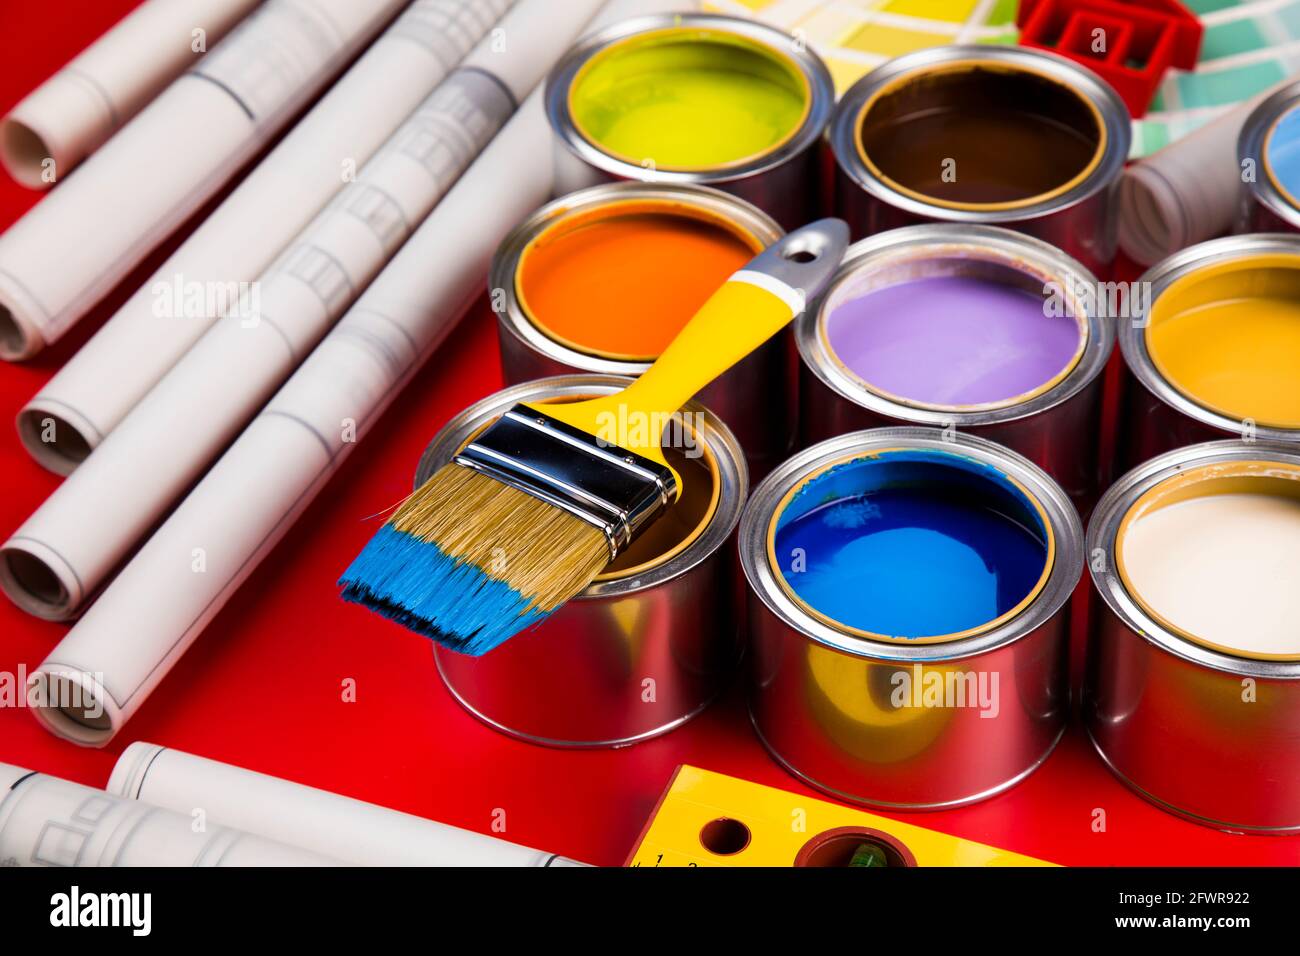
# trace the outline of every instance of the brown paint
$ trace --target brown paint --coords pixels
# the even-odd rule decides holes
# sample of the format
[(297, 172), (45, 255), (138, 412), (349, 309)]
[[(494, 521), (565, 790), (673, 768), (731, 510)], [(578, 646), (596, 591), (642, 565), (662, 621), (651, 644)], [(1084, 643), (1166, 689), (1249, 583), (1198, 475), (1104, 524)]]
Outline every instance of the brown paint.
[[(864, 105), (859, 121), (859, 148), (863, 162), (894, 187), (920, 200), (958, 207), (1012, 207), (1038, 202), (1071, 188), (1098, 164), (1104, 144), (1103, 126), (1095, 107), (1061, 83), (1029, 70), (960, 63), (945, 68), (908, 75), (887, 87)], [(953, 181), (943, 181), (946, 167)]]

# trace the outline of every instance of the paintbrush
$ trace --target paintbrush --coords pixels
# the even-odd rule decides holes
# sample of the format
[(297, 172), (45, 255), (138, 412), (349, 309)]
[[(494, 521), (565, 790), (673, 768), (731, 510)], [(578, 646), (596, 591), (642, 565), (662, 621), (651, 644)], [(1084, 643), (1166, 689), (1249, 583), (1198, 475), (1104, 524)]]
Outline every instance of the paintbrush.
[(828, 218), (792, 232), (759, 255), (714, 293), (650, 368), (623, 392), (573, 404), (516, 405), (469, 443), (398, 508), (340, 578), (344, 599), (366, 606), (459, 652), (479, 656), (540, 621), (585, 588), (639, 533), (678, 499), (683, 482), (664, 457), (660, 444), (665, 422), (700, 390), (787, 325), (822, 288), (838, 266), (849, 241), (846, 224)]

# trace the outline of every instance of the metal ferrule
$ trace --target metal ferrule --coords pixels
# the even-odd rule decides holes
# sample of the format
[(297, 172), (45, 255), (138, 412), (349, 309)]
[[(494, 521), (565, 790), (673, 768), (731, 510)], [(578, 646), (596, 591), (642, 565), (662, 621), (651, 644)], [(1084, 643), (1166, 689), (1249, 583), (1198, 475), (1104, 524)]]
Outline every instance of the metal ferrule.
[[(1003, 226), (1032, 235), (1065, 251), (1094, 272), (1101, 273), (1112, 263), (1118, 247), (1118, 186), (1131, 141), (1131, 122), (1127, 108), (1113, 89), (1092, 71), (1053, 53), (1021, 47), (994, 47), (975, 45), (945, 45), (916, 51), (889, 60), (858, 81), (841, 98), (827, 134), (835, 161), (834, 213), (849, 222), (854, 237), (870, 236), (888, 229), (930, 221)], [(1090, 104), (1099, 114), (1105, 140), (1101, 159), (1085, 178), (1068, 190), (1031, 204), (1006, 209), (956, 208), (908, 195), (873, 173), (859, 156), (858, 141), (862, 113), (869, 100), (904, 76), (919, 76), (958, 61), (978, 61), (1020, 69), (1054, 79)]]
[[(1300, 442), (1300, 430), (1278, 428), (1244, 422), (1202, 406), (1169, 383), (1156, 367), (1148, 349), (1145, 332), (1151, 315), (1146, 307), (1135, 313), (1132, 319), (1117, 321), (1117, 337), (1126, 370), (1124, 385), (1119, 464), (1121, 472), (1168, 450), (1208, 441), (1248, 437), (1258, 440)], [(1222, 238), (1194, 245), (1157, 263), (1142, 276), (1138, 283), (1150, 287), (1146, 301), (1152, 309), (1162, 293), (1177, 280), (1202, 268), (1243, 258), (1276, 254), (1300, 256), (1300, 237), (1289, 234), (1257, 234)]]
[[(1108, 767), (1130, 788), (1164, 809), (1197, 822), (1225, 830), (1269, 834), (1300, 833), (1300, 661), (1257, 659), (1215, 650), (1172, 631), (1144, 609), (1126, 587), (1116, 560), (1120, 527), (1129, 510), (1145, 492), (1191, 468), (1240, 461), (1265, 461), (1300, 466), (1300, 450), (1293, 443), (1217, 441), (1172, 450), (1140, 465), (1120, 478), (1100, 500), (1087, 529), (1088, 565), (1095, 593), (1084, 696), (1084, 720), (1092, 743)], [(1250, 687), (1254, 701), (1245, 704), (1243, 692)]]
[(1300, 80), (1277, 90), (1257, 105), (1243, 124), (1237, 145), (1239, 168), (1252, 168), (1254, 176), (1246, 181), (1237, 221), (1237, 232), (1271, 232), (1289, 230), (1300, 231), (1300, 211), (1279, 186), (1266, 155), (1268, 140), (1278, 121), (1287, 113), (1300, 105)]
[(505, 484), (559, 508), (600, 529), (608, 541), (611, 561), (680, 493), (670, 468), (572, 427), (523, 404), (517, 404), (455, 456), (456, 464), (487, 474)]
[[(665, 734), (702, 711), (734, 679), (742, 645), (734, 535), (748, 488), (747, 468), (739, 445), (722, 421), (693, 400), (682, 409), (713, 466), (717, 506), (703, 515), (700, 530), (680, 548), (617, 574), (606, 573), (539, 625), (480, 658), (463, 655), (434, 644), (433, 655), (445, 685), (465, 710), (496, 730), (531, 743), (580, 748), (621, 746)], [(514, 385), (477, 402), (452, 419), (428, 444), (413, 482), (418, 488), (495, 418), (520, 403), (587, 399), (612, 394), (630, 385), (630, 379), (605, 375), (566, 375)]]

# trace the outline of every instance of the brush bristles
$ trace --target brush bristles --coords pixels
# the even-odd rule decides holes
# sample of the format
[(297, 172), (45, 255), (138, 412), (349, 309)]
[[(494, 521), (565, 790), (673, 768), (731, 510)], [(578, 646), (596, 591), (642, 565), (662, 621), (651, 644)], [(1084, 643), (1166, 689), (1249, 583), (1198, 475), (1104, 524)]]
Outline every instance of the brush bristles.
[(401, 506), (341, 577), (345, 599), (363, 604), (460, 652), (479, 655), (497, 646), (515, 634), (536, 623), (587, 587), (611, 560), (604, 532), (567, 512), (469, 468), (453, 464), (439, 470)]

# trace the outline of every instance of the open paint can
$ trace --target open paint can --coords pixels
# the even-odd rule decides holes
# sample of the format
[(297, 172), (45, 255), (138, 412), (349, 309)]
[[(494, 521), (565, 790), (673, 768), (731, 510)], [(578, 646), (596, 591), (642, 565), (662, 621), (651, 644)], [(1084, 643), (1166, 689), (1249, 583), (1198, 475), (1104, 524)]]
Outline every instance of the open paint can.
[(1286, 443), (1217, 441), (1174, 450), (1145, 463), (1121, 478), (1101, 499), (1088, 530), (1091, 576), (1102, 601), (1090, 644), (1085, 703), (1085, 720), (1096, 749), (1114, 772), (1134, 790), (1168, 810), (1201, 823), (1232, 831), (1279, 834), (1300, 831), (1300, 518), (1300, 449)]
[(1118, 337), (1126, 368), (1121, 446), (1125, 469), (1172, 448), (1217, 439), (1300, 441), (1300, 235), (1260, 234), (1224, 238), (1192, 246), (1158, 263), (1139, 280), (1145, 302), (1130, 321), (1118, 322)]
[(755, 729), (775, 759), (802, 780), (842, 799), (896, 810), (959, 806), (994, 795), (1024, 778), (1045, 760), (1064, 730), (1068, 711), (1068, 600), (1083, 570), (1082, 527), (1068, 497), (1043, 471), (1024, 458), (985, 439), (927, 428), (883, 428), (840, 436), (796, 454), (757, 487), (741, 519), (740, 559), (749, 586), (750, 708)]
[(800, 438), (805, 445), (862, 428), (897, 425), (929, 425), (990, 438), (1026, 456), (1062, 485), (1083, 513), (1094, 498), (1099, 478), (1098, 443), (1103, 370), (1114, 346), (1113, 324), (1100, 314), (1096, 280), (1081, 264), (1041, 241), (998, 227), (927, 224), (892, 230), (854, 244), (827, 289), (794, 323), (800, 358)]
[(1238, 140), (1238, 156), (1245, 185), (1243, 202), (1238, 221), (1238, 233), (1300, 231), (1300, 81), (1276, 91), (1255, 108), (1245, 122)]
[[(592, 187), (545, 205), (518, 226), (500, 245), (489, 272), (489, 288), (498, 323), (503, 374), (508, 385), (558, 374), (591, 373), (640, 376), (725, 280), (783, 234), (772, 219), (747, 202), (708, 187), (617, 182)], [(796, 428), (793, 335), (786, 328), (703, 390), (698, 399), (735, 431), (754, 474), (764, 474), (791, 452)]]
[(713, 186), (750, 201), (790, 229), (814, 218), (820, 202), (818, 144), (834, 108), (834, 86), (827, 68), (807, 45), (773, 27), (747, 19), (702, 14), (653, 16), (630, 19), (584, 38), (557, 64), (547, 79), (545, 96), (548, 118), (557, 139), (556, 195), (613, 179), (675, 184), (691, 183)]
[[(735, 672), (743, 641), (736, 609), (735, 551), (731, 546), (748, 488), (748, 473), (737, 441), (719, 419), (692, 401), (669, 424), (664, 443), (667, 458), (684, 478), (681, 498), (583, 592), (539, 624), (479, 658), (463, 655), (435, 644), (433, 654), (447, 688), (468, 711), (495, 729), (529, 742), (561, 747), (606, 747), (627, 745), (668, 732), (705, 709)], [(430, 442), (418, 466), (415, 483), (421, 485), (471, 439), (517, 402), (575, 401), (615, 393), (631, 383), (627, 378), (599, 375), (553, 377), (507, 388), (473, 405), (451, 420)]]
[(1118, 185), (1131, 137), (1129, 113), (1115, 91), (1092, 71), (1054, 54), (1025, 48), (950, 45), (921, 50), (895, 58), (871, 71), (843, 95), (831, 124), (830, 139), (836, 162), (835, 207), (856, 238), (923, 221), (997, 224), (1038, 237), (1067, 252), (1094, 272), (1102, 272), (1115, 257), (1118, 233)]

